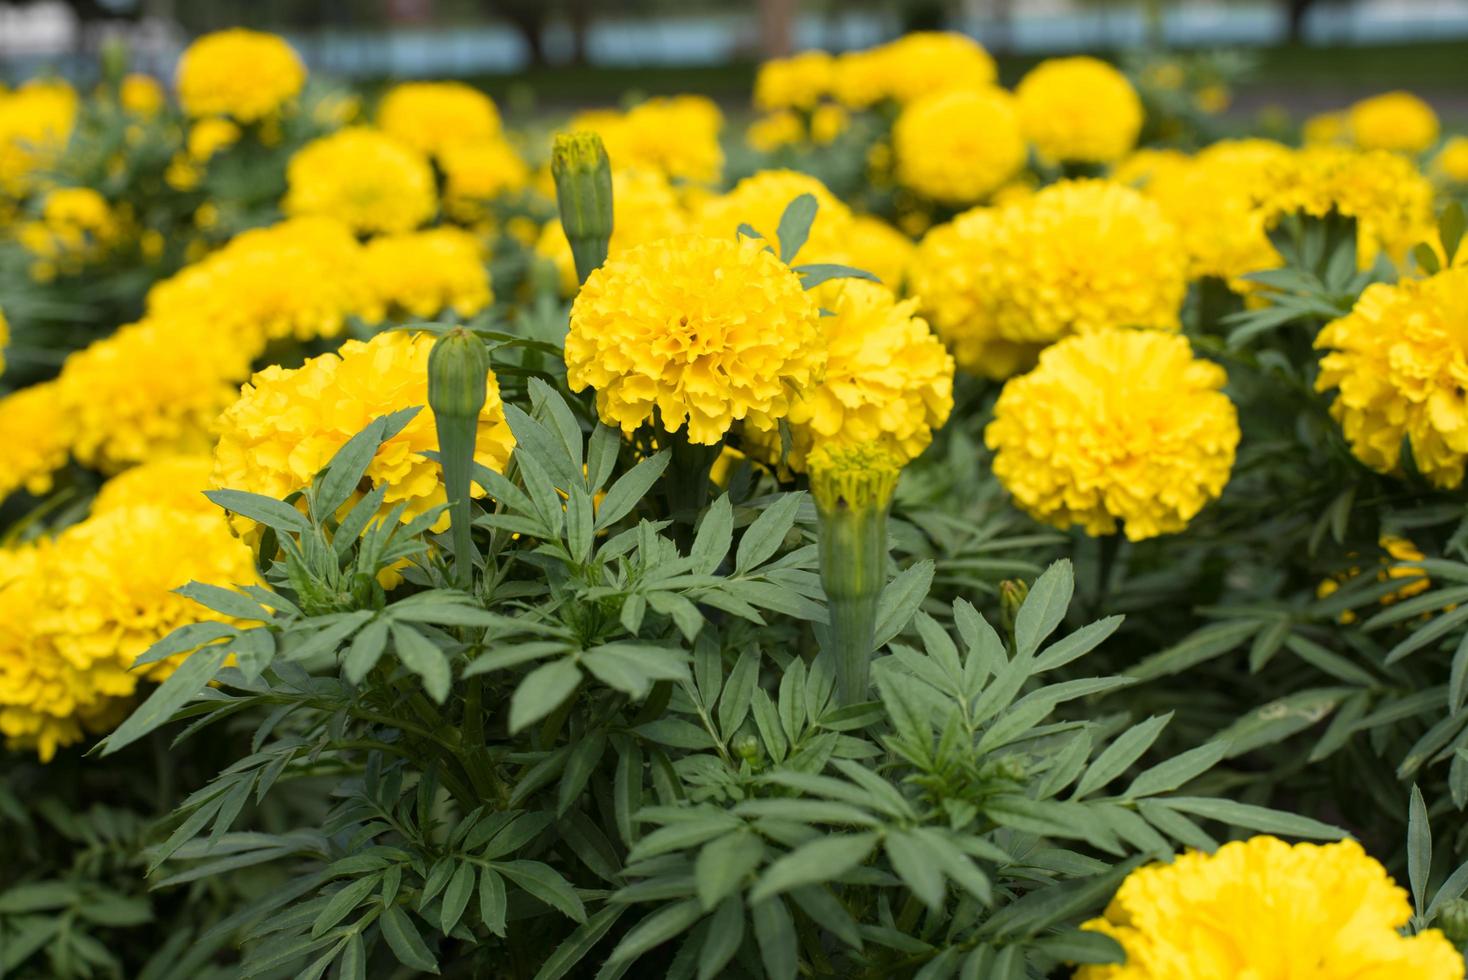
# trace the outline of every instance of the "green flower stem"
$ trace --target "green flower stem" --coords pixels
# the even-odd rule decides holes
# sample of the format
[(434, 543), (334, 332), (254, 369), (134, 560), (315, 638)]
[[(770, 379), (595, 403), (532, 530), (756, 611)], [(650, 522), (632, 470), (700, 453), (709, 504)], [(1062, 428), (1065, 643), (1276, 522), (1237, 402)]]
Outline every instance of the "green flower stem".
[(843, 705), (865, 702), (869, 684), (870, 663), (875, 643), (876, 610), (886, 579), (887, 545), (886, 538), (887, 508), (854, 508), (842, 499), (834, 509), (820, 508), (819, 548), (821, 581), (828, 600), (830, 649), (834, 653), (838, 696)]
[(439, 459), (450, 509), (455, 586), (467, 590), (472, 586), (474, 552), (471, 531), (470, 491), (479, 414), (487, 398), (487, 377), (490, 367), (488, 351), (480, 338), (464, 328), (455, 328), (442, 336), (431, 350), (428, 367), (428, 399), (434, 415), (439, 444)]

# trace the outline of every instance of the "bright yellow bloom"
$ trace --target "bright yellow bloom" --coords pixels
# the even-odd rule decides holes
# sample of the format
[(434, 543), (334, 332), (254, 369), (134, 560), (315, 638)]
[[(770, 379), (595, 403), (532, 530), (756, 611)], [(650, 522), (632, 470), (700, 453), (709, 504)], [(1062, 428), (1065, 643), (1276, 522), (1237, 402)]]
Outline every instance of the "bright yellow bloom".
[(1221, 390), (1227, 379), (1219, 365), (1194, 358), (1185, 337), (1152, 331), (1108, 330), (1060, 341), (1041, 353), (1037, 369), (1006, 383), (984, 437), (994, 453), (993, 472), (1021, 508), (1039, 520), (1063, 528), (1080, 525), (1089, 535), (1113, 534), (1120, 522), (1128, 539), (1135, 541), (1181, 531), (1209, 501), (1218, 497), (1228, 480), (1240, 435), (1235, 407)]
[(941, 91), (983, 88), (995, 84), (997, 72), (993, 59), (979, 43), (961, 34), (945, 32), (916, 32), (870, 50), (843, 54), (837, 60), (833, 88), (838, 101), (854, 108), (863, 108), (886, 99), (904, 104), (926, 95)]
[(859, 514), (885, 510), (890, 506), (906, 459), (886, 443), (821, 443), (812, 450), (808, 459), (811, 493), (820, 511), (829, 514), (846, 509)]
[(798, 263), (838, 261), (833, 257), (844, 253), (852, 217), (849, 208), (832, 194), (816, 177), (790, 170), (764, 170), (742, 180), (729, 192), (704, 202), (695, 216), (694, 225), (701, 234), (713, 237), (734, 236), (741, 223), (750, 226), (772, 245), (777, 241), (779, 222), (787, 207), (795, 198), (803, 194), (811, 194), (817, 201), (817, 211), (807, 239), (796, 259)]
[(1024, 133), (1041, 157), (1052, 162), (1108, 163), (1122, 158), (1134, 147), (1144, 118), (1140, 99), (1124, 75), (1109, 64), (1094, 58), (1081, 56), (1046, 60), (1025, 75), (1016, 90)]
[(479, 241), (468, 232), (453, 227), (442, 227), (423, 231), (375, 238), (366, 245), (364, 253), (366, 278), (377, 295), (378, 306), (368, 317), (377, 321), (392, 313), (423, 320), (433, 318), (450, 309), (460, 317), (470, 317), (487, 307), (492, 299), (488, 272)]
[[(214, 452), (213, 485), (281, 498), (304, 488), (349, 439), (379, 417), (404, 408), (424, 406), (402, 431), (382, 445), (365, 473), (372, 486), (387, 485), (383, 513), (404, 502), (408, 519), (446, 502), (439, 464), (422, 454), (438, 450), (437, 429), (427, 402), (427, 362), (435, 337), (389, 330), (365, 342), (349, 340), (337, 351), (312, 358), (296, 370), (272, 366), (258, 372), (217, 422), (219, 440)], [(505, 419), (496, 378), (488, 375), (488, 397), (479, 418), (475, 455), (476, 462), (502, 473), (515, 443)], [(435, 526), (441, 531), (448, 523), (446, 511)]]
[(177, 67), (176, 84), (181, 107), (190, 116), (227, 116), (245, 124), (259, 122), (276, 113), (303, 90), (307, 73), (300, 58), (284, 39), (276, 35), (237, 28), (208, 34), (196, 39), (184, 52)]
[(1327, 351), (1316, 386), (1320, 391), (1339, 390), (1330, 411), (1341, 424), (1354, 455), (1370, 468), (1387, 473), (1398, 471), (1402, 439), (1409, 439), (1414, 465), (1434, 485), (1451, 489), (1462, 483), (1468, 450), (1468, 337), (1462, 326), (1468, 322), (1468, 268), (1456, 267), (1429, 278), (1368, 286), (1349, 315), (1328, 324), (1317, 337), (1316, 346)]
[[(816, 446), (883, 444), (904, 461), (918, 456), (930, 443), (933, 430), (943, 425), (952, 409), (953, 360), (922, 318), (916, 316), (917, 300), (898, 301), (888, 288), (865, 280), (841, 278), (816, 287), (817, 301), (833, 315), (820, 318), (828, 355), (822, 380), (792, 400), (786, 418), (792, 439), (787, 464), (797, 472), (804, 472), (808, 453)], [(768, 462), (780, 462), (782, 440), (774, 419), (748, 422), (745, 436)]]
[(308, 143), (291, 158), (287, 168), (288, 192), (281, 206), (289, 215), (322, 215), (336, 219), (362, 234), (413, 231), (433, 216), (437, 204), (434, 172), (425, 155), (383, 132), (364, 127), (350, 127)]
[(72, 420), (62, 408), (57, 384), (53, 382), (29, 386), (0, 398), (0, 501), (19, 488), (39, 497), (51, 489), (53, 474), (65, 465), (72, 437)]
[(569, 384), (574, 391), (594, 387), (601, 419), (629, 433), (658, 414), (658, 425), (676, 433), (686, 422), (690, 441), (717, 444), (735, 420), (749, 417), (757, 423), (785, 416), (793, 399), (817, 379), (824, 359), (818, 308), (794, 274), (758, 241), (723, 237), (680, 236), (629, 248), (592, 273), (573, 304), (565, 350)]
[(128, 113), (145, 118), (156, 116), (166, 104), (166, 95), (161, 84), (150, 76), (138, 73), (130, 73), (123, 78), (119, 87), (119, 101), (122, 108)]
[(495, 198), (522, 190), (528, 185), (530, 178), (529, 168), (519, 155), (502, 137), (445, 147), (437, 158), (444, 173), (444, 211), (459, 222), (474, 223), (487, 218), (489, 205)]
[(1316, 114), (1306, 119), (1302, 127), (1302, 142), (1307, 146), (1335, 145), (1346, 141), (1349, 133), (1347, 113), (1340, 111)]
[[(608, 255), (616, 255), (632, 247), (687, 231), (688, 219), (675, 191), (664, 176), (655, 171), (615, 170), (613, 174), (613, 228)], [(568, 296), (575, 292), (579, 283), (570, 246), (560, 221), (556, 219), (547, 223), (541, 231), (535, 246), (536, 253), (556, 264), (562, 293)]]
[(40, 220), (23, 224), (16, 233), (19, 240), (35, 259), (31, 267), (33, 279), (44, 282), (53, 279), (58, 272), (71, 275), (78, 273), (87, 265), (101, 260), (116, 244), (122, 233), (122, 228), (108, 201), (99, 192), (87, 187), (55, 189), (47, 194), (43, 204)]
[(761, 116), (750, 122), (746, 130), (745, 139), (749, 146), (762, 152), (772, 152), (784, 146), (799, 144), (805, 140), (807, 134), (805, 124), (799, 113), (793, 110), (779, 110)]
[(724, 120), (715, 102), (702, 96), (684, 95), (649, 99), (623, 114), (606, 109), (582, 113), (571, 120), (567, 131), (592, 131), (601, 137), (614, 169), (648, 169), (660, 172), (670, 179), (712, 184), (719, 180), (724, 161), (719, 135)]
[(1405, 91), (1395, 91), (1360, 100), (1348, 110), (1347, 123), (1351, 138), (1357, 147), (1366, 150), (1383, 150), (1415, 154), (1423, 152), (1437, 142), (1440, 121), (1431, 106), (1417, 96)]
[(1014, 98), (998, 87), (941, 92), (912, 101), (901, 112), (892, 130), (898, 182), (924, 196), (950, 205), (973, 204), (999, 188), (1025, 164), (1027, 151)]
[(846, 131), (850, 123), (850, 115), (843, 107), (832, 104), (825, 104), (818, 107), (812, 112), (810, 120), (810, 139), (819, 146), (829, 144)]
[(1455, 136), (1446, 140), (1434, 163), (1434, 171), (1454, 184), (1468, 184), (1468, 136)]
[(788, 108), (810, 110), (830, 91), (835, 71), (835, 59), (828, 52), (812, 50), (800, 53), (791, 57), (769, 60), (759, 66), (754, 85), (754, 102), (757, 108), (766, 111)]
[(1463, 958), (1437, 929), (1408, 938), (1399, 934), (1413, 913), (1407, 895), (1354, 840), (1324, 845), (1288, 843), (1266, 836), (1225, 844), (1213, 855), (1192, 851), (1166, 864), (1151, 864), (1128, 875), (1102, 917), (1084, 927), (1114, 937), (1127, 952), (1125, 965), (1081, 966), (1075, 980), (1364, 980), (1463, 980)]
[(93, 501), (90, 511), (94, 516), (140, 506), (162, 507), (170, 510), (219, 515), (224, 512), (203, 494), (209, 488), (213, 462), (212, 456), (205, 453), (160, 456), (123, 471), (106, 482)]
[(189, 129), (186, 146), (189, 158), (196, 163), (206, 163), (218, 152), (235, 144), (241, 136), (241, 130), (237, 124), (227, 119), (215, 117), (209, 117), (195, 122)]
[(436, 156), (451, 147), (491, 141), (499, 137), (501, 129), (500, 113), (491, 98), (471, 86), (458, 82), (403, 82), (390, 89), (383, 98), (378, 111), (378, 124), (382, 130), (424, 154)]
[(70, 138), (78, 110), (77, 93), (65, 81), (33, 80), (13, 91), (0, 93), (0, 193), (16, 198), (22, 197), (31, 190), (35, 172), (51, 167), (56, 161)]
[(899, 230), (879, 218), (869, 215), (856, 215), (848, 227), (844, 249), (841, 254), (842, 263), (873, 274), (894, 293), (901, 292), (917, 253), (916, 244)]

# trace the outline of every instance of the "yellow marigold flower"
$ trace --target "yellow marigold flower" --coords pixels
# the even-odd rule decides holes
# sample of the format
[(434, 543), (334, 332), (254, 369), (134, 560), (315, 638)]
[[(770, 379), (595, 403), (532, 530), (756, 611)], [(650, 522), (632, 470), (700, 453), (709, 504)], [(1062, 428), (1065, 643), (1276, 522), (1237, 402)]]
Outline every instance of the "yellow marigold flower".
[(39, 281), (49, 281), (56, 273), (77, 274), (87, 265), (101, 260), (113, 247), (122, 235), (122, 227), (108, 202), (99, 192), (87, 187), (55, 189), (47, 194), (43, 204), (40, 220), (23, 224), (17, 231), (18, 239), (37, 261), (32, 264), (32, 276)]
[[(337, 451), (377, 417), (414, 406), (424, 406), (399, 434), (381, 445), (365, 477), (373, 486), (387, 484), (384, 513), (404, 501), (408, 518), (446, 502), (439, 464), (422, 454), (439, 449), (432, 411), (427, 408), (427, 362), (435, 337), (389, 330), (366, 342), (348, 340), (339, 351), (312, 358), (296, 370), (272, 366), (258, 372), (217, 422), (219, 440), (214, 452), (213, 485), (281, 498), (306, 487)], [(479, 420), (475, 456), (477, 463), (502, 472), (515, 445), (503, 412), (496, 378), (489, 374), (487, 398)], [(446, 512), (436, 526), (440, 531), (449, 523)]]
[(200, 164), (206, 163), (218, 152), (235, 144), (241, 136), (240, 126), (226, 118), (210, 117), (195, 122), (189, 129), (186, 142), (186, 147), (189, 159)]
[(1415, 154), (1423, 152), (1437, 142), (1439, 131), (1439, 119), (1431, 106), (1410, 92), (1395, 91), (1360, 100), (1350, 107), (1347, 114), (1347, 123), (1351, 139), (1360, 149), (1393, 151)]
[[(655, 171), (615, 170), (613, 174), (613, 228), (608, 255), (616, 255), (628, 248), (687, 231), (688, 220), (674, 189), (663, 175)], [(562, 294), (569, 296), (575, 292), (579, 283), (570, 246), (560, 220), (552, 220), (543, 227), (535, 245), (536, 252), (556, 265)]]
[(1144, 119), (1140, 100), (1127, 78), (1114, 67), (1098, 59), (1082, 56), (1046, 60), (1025, 75), (1016, 90), (1024, 133), (1042, 158), (1056, 162), (1107, 163), (1125, 157), (1135, 144)]
[(901, 291), (917, 254), (916, 244), (899, 230), (881, 219), (870, 215), (853, 216), (842, 255), (842, 263), (873, 274), (894, 293)]
[(977, 89), (995, 84), (997, 72), (993, 59), (981, 45), (965, 35), (947, 32), (915, 32), (868, 51), (844, 54), (837, 60), (833, 88), (838, 101), (855, 108), (863, 108), (885, 99), (905, 103), (936, 92), (959, 89)]
[(361, 234), (411, 231), (432, 217), (437, 205), (434, 171), (425, 156), (386, 133), (365, 127), (350, 127), (308, 143), (290, 159), (287, 169), (288, 192), (281, 206), (290, 215), (324, 215), (341, 221)]
[(488, 206), (495, 198), (522, 190), (530, 181), (529, 167), (504, 138), (497, 138), (448, 146), (439, 153), (438, 162), (444, 174), (444, 211), (456, 220), (471, 223), (482, 220), (488, 215)]
[(1027, 151), (1014, 98), (998, 87), (940, 92), (910, 102), (900, 114), (892, 130), (898, 182), (926, 197), (949, 205), (974, 203), (1003, 185), (1025, 163)]
[(378, 124), (381, 129), (424, 154), (436, 156), (453, 146), (489, 142), (499, 137), (501, 129), (500, 113), (491, 98), (468, 85), (459, 82), (441, 81), (437, 82), (409, 82), (396, 85), (384, 96), (378, 111)]
[(569, 383), (574, 391), (594, 387), (601, 419), (629, 433), (658, 414), (658, 424), (674, 433), (687, 424), (692, 443), (716, 444), (736, 419), (778, 419), (786, 414), (793, 399), (818, 377), (823, 358), (818, 308), (794, 274), (758, 241), (721, 237), (680, 236), (636, 246), (612, 258), (588, 278), (573, 304), (565, 349)]
[(828, 52), (811, 50), (786, 58), (768, 60), (759, 66), (754, 84), (754, 101), (757, 108), (766, 111), (790, 108), (810, 110), (830, 91), (835, 71), (835, 59)]
[(1318, 113), (1309, 117), (1303, 123), (1301, 135), (1303, 143), (1307, 146), (1317, 146), (1339, 144), (1347, 140), (1349, 133), (1348, 113), (1341, 111)]
[(746, 130), (745, 139), (749, 146), (762, 152), (772, 152), (784, 146), (799, 144), (805, 140), (807, 134), (805, 124), (799, 113), (792, 110), (779, 110), (761, 116), (750, 122)]
[(1434, 163), (1435, 171), (1450, 182), (1457, 184), (1468, 184), (1468, 136), (1455, 136), (1446, 140)]
[(155, 506), (172, 510), (221, 515), (221, 509), (203, 494), (209, 488), (213, 462), (212, 456), (206, 453), (160, 456), (123, 471), (110, 479), (101, 487), (91, 506), (93, 516), (139, 506)]
[(1468, 321), (1468, 268), (1456, 267), (1426, 279), (1368, 286), (1349, 315), (1329, 323), (1317, 336), (1316, 347), (1329, 351), (1322, 360), (1317, 390), (1338, 390), (1330, 411), (1341, 424), (1354, 455), (1372, 469), (1386, 473), (1398, 471), (1402, 439), (1409, 439), (1415, 466), (1435, 486), (1450, 488), (1461, 485), (1468, 448), (1468, 400), (1463, 381), (1468, 375), (1468, 339), (1461, 326)]
[(1407, 895), (1355, 841), (1292, 845), (1273, 837), (1261, 836), (1222, 845), (1213, 855), (1192, 851), (1166, 864), (1152, 864), (1131, 872), (1101, 917), (1084, 927), (1110, 936), (1122, 944), (1128, 957), (1124, 965), (1081, 966), (1075, 980), (1231, 980), (1293, 977), (1338, 980), (1463, 980), (1464, 960), (1438, 929), (1407, 938), (1398, 933), (1413, 914)]
[(424, 231), (376, 238), (366, 245), (364, 255), (366, 276), (376, 292), (380, 308), (370, 319), (382, 319), (385, 313), (397, 313), (419, 319), (430, 319), (449, 309), (461, 317), (470, 317), (484, 309), (492, 299), (488, 271), (485, 265), (480, 244), (474, 236), (458, 228), (442, 227)]
[(216, 326), (205, 318), (180, 319), (149, 319), (123, 328), (67, 358), (58, 381), (62, 409), (75, 428), (73, 452), (82, 463), (109, 473), (163, 454), (206, 452), (212, 441), (209, 430), (216, 416), (235, 399), (238, 382), (248, 375), (250, 353), (220, 339)]
[(849, 128), (851, 115), (843, 107), (832, 104), (825, 104), (816, 108), (811, 115), (809, 128), (811, 141), (819, 145), (826, 145), (832, 142)]
[[(1389, 605), (1428, 591), (1432, 586), (1422, 567), (1413, 565), (1398, 565), (1393, 563), (1422, 561), (1426, 557), (1410, 539), (1396, 535), (1383, 534), (1378, 538), (1379, 564), (1388, 566), (1378, 573), (1377, 580), (1381, 582), (1403, 578), (1411, 580), (1401, 588), (1380, 598), (1381, 605)], [(1318, 598), (1325, 598), (1337, 592), (1344, 581), (1361, 574), (1361, 567), (1353, 567), (1334, 577), (1322, 580), (1315, 591)], [(1354, 623), (1358, 617), (1354, 610), (1347, 609), (1338, 615), (1338, 622), (1345, 624)]]
[(1122, 184), (1144, 190), (1157, 178), (1186, 170), (1192, 159), (1188, 154), (1178, 150), (1167, 148), (1144, 147), (1135, 150), (1112, 166), (1109, 173), (1110, 179)]
[(196, 40), (184, 51), (177, 68), (176, 83), (180, 104), (189, 116), (227, 116), (245, 124), (258, 122), (274, 114), (301, 92), (306, 80), (306, 68), (297, 54), (284, 39), (276, 35), (237, 28), (204, 35)]
[(808, 459), (811, 492), (823, 516), (844, 511), (857, 514), (869, 514), (875, 511), (885, 512), (891, 504), (906, 458), (887, 443), (821, 443), (812, 450)]
[(70, 138), (78, 110), (77, 93), (63, 81), (33, 80), (10, 92), (0, 93), (0, 192), (15, 198), (21, 198), (31, 190), (34, 174), (54, 165)]
[(724, 161), (719, 135), (724, 120), (715, 102), (702, 96), (684, 95), (647, 100), (623, 114), (607, 110), (597, 110), (580, 114), (571, 121), (566, 131), (593, 131), (601, 137), (613, 167), (617, 169), (649, 169), (659, 171), (670, 179), (712, 184), (719, 180)]
[(1005, 384), (984, 438), (994, 452), (993, 471), (1021, 508), (1037, 519), (1064, 528), (1079, 526), (1091, 535), (1110, 534), (1121, 524), (1128, 539), (1135, 541), (1181, 531), (1206, 504), (1220, 495), (1229, 477), (1240, 435), (1234, 404), (1220, 391), (1227, 379), (1219, 365), (1194, 358), (1185, 337), (1152, 331), (1109, 330), (1062, 340), (1040, 354), (1038, 368)]
[[(834, 315), (821, 317), (827, 353), (826, 369), (820, 381), (792, 400), (786, 419), (792, 437), (787, 463), (796, 472), (804, 472), (808, 455), (815, 446), (884, 444), (905, 462), (919, 455), (930, 443), (933, 430), (944, 425), (952, 408), (953, 360), (916, 312), (917, 300), (898, 301), (887, 287), (864, 280), (843, 278), (816, 287), (818, 303)], [(745, 434), (768, 462), (780, 462), (782, 440), (773, 418), (747, 423)]]
[(162, 86), (157, 80), (148, 75), (137, 73), (129, 73), (122, 80), (119, 87), (119, 102), (124, 111), (137, 116), (148, 118), (155, 116), (160, 112), (166, 103), (166, 95)]
[(0, 501), (21, 487), (37, 497), (51, 489), (53, 474), (65, 465), (72, 437), (72, 420), (63, 409), (57, 384), (50, 382), (27, 387), (0, 398)]
[(816, 198), (818, 208), (807, 239), (796, 260), (801, 263), (837, 261), (832, 257), (844, 253), (852, 217), (849, 208), (832, 194), (818, 178), (791, 170), (764, 170), (742, 180), (729, 192), (704, 202), (695, 216), (694, 226), (702, 234), (713, 237), (734, 236), (741, 223), (750, 226), (769, 243), (775, 243), (780, 219), (788, 205), (798, 196), (809, 193)]

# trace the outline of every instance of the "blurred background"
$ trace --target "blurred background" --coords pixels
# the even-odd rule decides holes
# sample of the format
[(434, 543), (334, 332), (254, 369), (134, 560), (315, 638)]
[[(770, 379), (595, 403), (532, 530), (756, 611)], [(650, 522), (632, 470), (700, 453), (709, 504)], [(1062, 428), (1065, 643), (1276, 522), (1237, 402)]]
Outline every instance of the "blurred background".
[(165, 77), (191, 35), (237, 24), (285, 33), (314, 72), (362, 82), (413, 77), (466, 77), (518, 109), (616, 101), (621, 94), (697, 90), (732, 103), (746, 99), (758, 60), (812, 47), (837, 51), (866, 47), (914, 29), (955, 29), (976, 37), (1000, 58), (1002, 81), (1010, 83), (1042, 56), (1075, 51), (1118, 54), (1140, 50), (1236, 50), (1251, 62), (1227, 112), (1247, 115), (1269, 106), (1305, 113), (1388, 88), (1412, 88), (1449, 117), (1468, 117), (1468, 0), (948, 0), (380, 0), (37, 0), (0, 3), (0, 77), (12, 80), (51, 70), (85, 83), (96, 65), (96, 52), (109, 37), (126, 37), (136, 68)]

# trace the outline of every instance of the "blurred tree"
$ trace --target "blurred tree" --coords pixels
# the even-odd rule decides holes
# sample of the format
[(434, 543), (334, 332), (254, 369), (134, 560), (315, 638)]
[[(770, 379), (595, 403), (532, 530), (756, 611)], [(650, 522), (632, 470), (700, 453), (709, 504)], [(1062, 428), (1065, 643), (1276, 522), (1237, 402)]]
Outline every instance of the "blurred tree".
[(761, 54), (764, 58), (784, 57), (790, 55), (793, 49), (793, 30), (795, 13), (798, 5), (797, 0), (760, 0), (758, 8)]

